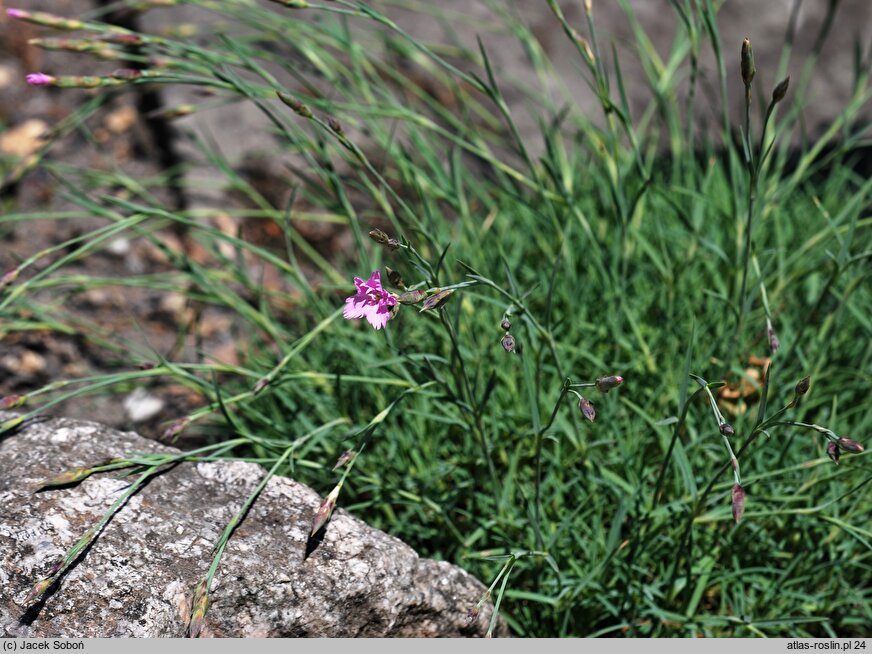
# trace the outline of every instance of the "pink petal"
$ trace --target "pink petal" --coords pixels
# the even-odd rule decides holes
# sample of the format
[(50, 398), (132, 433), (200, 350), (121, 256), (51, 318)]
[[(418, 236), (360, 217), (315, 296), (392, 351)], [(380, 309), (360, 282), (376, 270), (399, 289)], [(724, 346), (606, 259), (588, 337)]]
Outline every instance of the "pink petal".
[(377, 330), (385, 327), (390, 318), (390, 314), (386, 308), (382, 307), (378, 307), (373, 311), (368, 312), (366, 316), (367, 321)]
[(343, 315), (345, 319), (357, 319), (365, 317), (369, 307), (363, 302), (358, 299), (362, 296), (356, 296), (347, 298), (345, 307), (343, 311)]
[(380, 292), (382, 291), (382, 286), (380, 280), (380, 272), (377, 270), (372, 273), (370, 278), (367, 283), (368, 286), (373, 289)]

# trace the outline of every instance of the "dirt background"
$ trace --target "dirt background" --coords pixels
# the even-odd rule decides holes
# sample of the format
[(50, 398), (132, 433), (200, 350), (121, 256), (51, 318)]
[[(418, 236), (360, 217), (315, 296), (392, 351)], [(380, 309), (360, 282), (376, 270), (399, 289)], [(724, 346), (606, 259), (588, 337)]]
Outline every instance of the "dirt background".
[[(64, 334), (49, 330), (17, 331), (12, 324), (0, 325), (0, 395), (27, 393), (53, 381), (134, 368), (149, 360), (149, 350), (180, 360), (192, 360), (196, 353), (220, 361), (235, 362), (237, 332), (233, 316), (207, 307), (193, 307), (181, 293), (116, 287), (85, 290), (72, 288), (60, 297), (70, 315), (82, 318), (80, 333)], [(137, 179), (152, 177), (181, 162), (196, 161), (195, 134), (227, 134), (220, 146), (239, 171), (278, 207), (288, 198), (286, 181), (270, 173), (270, 162), (257, 154), (275, 145), (258, 110), (242, 105), (193, 115), (171, 122), (155, 116), (161, 108), (197, 100), (187, 87), (138, 88), (115, 96), (90, 124), (91, 137), (75, 131), (52, 147), (49, 157), (80, 169), (121, 170)], [(760, 91), (765, 97), (774, 84), (785, 38), (792, 38), (796, 49), (788, 70), (797, 73), (821, 34), (827, 34), (818, 71), (812, 78), (803, 112), (809, 133), (820, 133), (849, 100), (854, 72), (854, 45), (858, 39), (867, 53), (872, 32), (872, 3), (867, 0), (770, 0), (727, 0), (720, 13), (720, 27), (725, 50), (736, 62), (731, 104), (739, 118), (741, 85), (738, 76), (738, 53), (742, 37), (749, 36), (754, 44)], [(27, 44), (30, 38), (52, 35), (51, 31), (7, 19), (0, 0), (0, 153), (0, 174), (8, 180), (15, 167), (40, 148), (40, 136), (94, 95), (86, 91), (29, 87), (24, 81), (25, 73), (91, 74), (94, 64), (88, 56), (43, 51)], [(0, 190), (0, 275), (34, 253), (104, 224), (99, 218), (81, 217), (64, 220), (14, 220), (16, 212), (73, 210), (60, 181), (38, 168)], [(502, 79), (536, 86), (537, 82), (525, 54), (484, 1), (442, 0), (436, 20), (374, 2), (415, 37), (475, 49), (475, 34), (480, 34)], [(119, 396), (78, 399), (53, 408), (54, 414), (99, 420), (112, 426), (158, 436), (168, 422), (189, 412), (200, 400), (184, 387), (153, 384)], [(596, 102), (579, 74), (581, 62), (543, 1), (509, 2), (509, 11), (522, 18), (555, 65), (555, 76), (547, 82), (545, 92), (556, 94), (563, 84), (580, 110), (597, 120)], [(69, 265), (65, 272), (100, 277), (122, 277), (170, 270), (165, 254), (142, 239), (119, 238), (103, 250)], [(617, 45), (632, 107), (638, 113), (651, 99), (636, 61), (632, 26), (617, 1), (593, 0), (601, 48)], [(668, 55), (678, 24), (667, 0), (632, 0), (639, 22), (664, 60)], [(159, 32), (189, 23), (202, 30), (213, 17), (194, 7), (180, 6), (151, 11), (141, 15), (115, 13), (114, 21), (135, 21), (143, 30)], [(211, 191), (166, 188), (162, 192), (167, 207), (230, 207), (239, 200), (218, 185)], [(307, 237), (328, 258), (346, 247), (349, 235), (332, 225), (307, 225)], [(86, 0), (27, 0), (15, 6), (75, 17), (94, 11), (97, 5)], [(702, 84), (711, 103), (699, 103), (701, 124), (719, 115), (713, 59), (707, 49), (702, 60)], [(533, 151), (538, 148), (537, 130), (522, 93), (505, 84), (506, 94)], [(196, 248), (180, 234), (168, 231), (160, 236), (171, 249), (196, 258)], [(585, 34), (582, 1), (560, 2), (568, 19)], [(117, 349), (95, 345), (93, 329), (130, 346)], [(195, 167), (187, 174), (209, 176), (208, 167)], [(274, 239), (276, 234), (254, 232), (251, 238)], [(829, 6), (839, 7), (830, 23), (827, 19)]]

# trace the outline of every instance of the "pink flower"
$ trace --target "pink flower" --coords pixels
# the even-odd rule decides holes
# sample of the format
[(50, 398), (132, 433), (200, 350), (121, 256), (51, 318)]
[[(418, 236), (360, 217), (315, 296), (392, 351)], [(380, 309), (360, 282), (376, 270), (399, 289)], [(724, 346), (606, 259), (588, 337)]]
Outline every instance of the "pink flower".
[(397, 305), (397, 299), (391, 294), (382, 288), (379, 271), (374, 271), (369, 280), (365, 282), (359, 278), (355, 277), (354, 282), (357, 289), (357, 295), (347, 298), (343, 314), (346, 319), (354, 319), (365, 318), (377, 330), (383, 328), (392, 316), (391, 307)]
[(32, 73), (25, 76), (28, 84), (36, 86), (44, 86), (53, 84), (56, 80), (53, 76), (42, 73)]
[(14, 19), (19, 19), (24, 18), (29, 14), (21, 9), (15, 8), (8, 8), (6, 11), (7, 16)]

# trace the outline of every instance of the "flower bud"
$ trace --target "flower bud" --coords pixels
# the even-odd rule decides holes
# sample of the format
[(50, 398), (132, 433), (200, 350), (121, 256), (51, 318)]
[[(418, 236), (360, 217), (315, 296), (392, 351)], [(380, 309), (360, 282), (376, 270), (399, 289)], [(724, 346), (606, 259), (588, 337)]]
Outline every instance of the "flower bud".
[(340, 455), (332, 469), (334, 471), (338, 469), (347, 465), (355, 456), (354, 450), (347, 450)]
[(5, 11), (8, 17), (55, 29), (66, 30), (81, 30), (84, 26), (81, 21), (73, 19), (69, 19), (50, 13), (37, 11), (33, 12), (15, 8), (10, 8)]
[(340, 482), (323, 501), (316, 512), (313, 520), (310, 537), (315, 535), (325, 524), (330, 518), (334, 509), (342, 486), (342, 482)]
[(515, 339), (510, 333), (506, 333), (501, 340), (501, 344), (504, 349), (507, 353), (512, 353), (515, 349)]
[(840, 452), (838, 447), (835, 442), (829, 441), (827, 444), (827, 453), (833, 462), (838, 465), (840, 456)]
[(581, 397), (579, 401), (578, 406), (582, 413), (585, 418), (591, 422), (595, 420), (596, 416), (596, 412), (594, 407), (590, 401), (582, 397)]
[(730, 424), (726, 422), (719, 423), (719, 430), (722, 435), (726, 437), (732, 437), (735, 433), (734, 428)]
[(92, 472), (91, 468), (84, 466), (80, 466), (69, 469), (51, 478), (39, 482), (38, 487), (42, 488), (62, 486), (78, 482), (88, 477)]
[(131, 81), (141, 78), (144, 74), (142, 70), (131, 68), (123, 68), (115, 70), (111, 73), (111, 77), (117, 79)]
[(786, 95), (788, 89), (790, 78), (788, 75), (787, 77), (777, 84), (773, 90), (772, 97), (772, 103), (776, 104), (782, 100), (783, 100)]
[(738, 483), (734, 485), (732, 492), (732, 514), (736, 523), (738, 524), (743, 516), (745, 503), (745, 492), (742, 486)]
[(447, 290), (441, 290), (427, 298), (422, 305), (421, 312), (439, 308), (445, 303), (454, 291), (452, 288)]
[(368, 234), (371, 239), (377, 243), (382, 244), (387, 244), (389, 238), (387, 234), (380, 229), (374, 228)]
[(1, 278), (0, 276), (0, 290), (14, 283), (17, 279), (20, 273), (19, 268), (15, 268), (5, 273)]
[(290, 95), (281, 91), (277, 91), (277, 96), (284, 104), (292, 109), (296, 113), (302, 117), (307, 118), (312, 118), (313, 114), (310, 108), (297, 99)]
[(28, 399), (28, 395), (17, 394), (13, 394), (0, 399), (0, 410), (9, 410), (20, 407), (26, 403)]
[(26, 75), (25, 79), (28, 84), (34, 86), (46, 86), (54, 84), (56, 81), (56, 77), (42, 73), (32, 73)]
[(25, 598), (23, 603), (27, 606), (30, 606), (38, 602), (53, 583), (55, 577), (48, 577), (37, 582)]
[(388, 267), (385, 268), (389, 281), (396, 287), (405, 289), (405, 284), (403, 279), (401, 275), (396, 271)]
[(183, 417), (173, 422), (163, 433), (162, 438), (166, 440), (174, 440), (186, 428), (190, 421), (190, 417)]
[(807, 376), (802, 379), (796, 384), (795, 389), (795, 396), (801, 396), (805, 395), (808, 391), (810, 387), (810, 377)]
[(336, 134), (340, 136), (344, 136), (344, 131), (340, 122), (335, 118), (331, 116), (327, 116), (327, 121), (328, 127)]
[(620, 376), (615, 375), (611, 376), (601, 377), (595, 380), (595, 385), (597, 390), (603, 393), (605, 393), (623, 383), (624, 379)]
[(860, 442), (846, 437), (840, 437), (837, 442), (838, 447), (845, 451), (858, 454), (863, 452), (865, 448)]
[(409, 305), (416, 304), (422, 300), (427, 296), (427, 292), (420, 290), (414, 290), (412, 291), (408, 291), (399, 295), (397, 299), (399, 303)]
[(756, 69), (754, 63), (752, 47), (749, 38), (744, 38), (741, 48), (741, 71), (742, 79), (746, 88), (751, 86), (752, 81), (756, 73)]
[(192, 605), (193, 607), (189, 629), (190, 638), (197, 638), (201, 630), (204, 617), (208, 609), (209, 598), (207, 580), (203, 579), (197, 586), (194, 593)]
[(393, 238), (389, 238), (386, 244), (386, 246), (392, 251), (397, 249), (400, 247), (400, 243), (397, 239)]
[(501, 328), (505, 331), (507, 331), (511, 329), (511, 322), (506, 318), (504, 318), (501, 322), (500, 324)]
[(157, 363), (150, 361), (143, 361), (138, 366), (139, 369), (144, 371), (151, 370), (157, 367)]
[(767, 318), (766, 322), (767, 330), (767, 336), (769, 340), (771, 351), (773, 355), (778, 350), (780, 346), (780, 342), (770, 320)]

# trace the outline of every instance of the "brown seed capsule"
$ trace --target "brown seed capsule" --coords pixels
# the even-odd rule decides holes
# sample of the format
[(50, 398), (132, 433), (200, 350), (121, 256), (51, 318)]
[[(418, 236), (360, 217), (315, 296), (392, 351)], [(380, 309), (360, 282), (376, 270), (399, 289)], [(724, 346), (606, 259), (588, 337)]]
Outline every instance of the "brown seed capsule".
[(396, 287), (405, 289), (405, 284), (403, 279), (401, 275), (396, 271), (388, 267), (385, 268), (389, 281)]
[(783, 100), (786, 95), (788, 89), (790, 78), (788, 75), (787, 77), (777, 84), (773, 91), (772, 95), (772, 99), (773, 105)]
[(388, 235), (380, 229), (374, 228), (368, 234), (371, 239), (376, 242), (380, 244), (386, 244), (389, 239)]
[(595, 386), (598, 391), (605, 393), (623, 383), (624, 379), (620, 376), (615, 375), (598, 378), (595, 382)]
[(732, 437), (735, 433), (734, 429), (728, 422), (720, 423), (719, 428), (721, 434), (726, 437)]
[(808, 391), (810, 387), (810, 377), (807, 376), (802, 379), (796, 384), (795, 389), (795, 395), (800, 396), (805, 395)]
[(340, 122), (335, 118), (331, 116), (327, 116), (327, 121), (328, 127), (336, 134), (341, 136), (344, 135), (344, 131)]
[(767, 316), (766, 321), (766, 329), (767, 337), (769, 341), (772, 354), (773, 354), (778, 350), (780, 346), (780, 342), (774, 329), (771, 320)]
[(847, 437), (840, 437), (837, 443), (839, 448), (848, 452), (859, 454), (863, 452), (865, 448), (860, 442)]
[(506, 318), (504, 318), (501, 322), (500, 324), (501, 328), (505, 331), (509, 331), (511, 328), (511, 322)]
[(840, 456), (840, 452), (838, 446), (834, 442), (830, 441), (827, 444), (827, 453), (833, 462), (838, 465)]
[(591, 422), (595, 420), (596, 416), (596, 412), (594, 407), (590, 401), (582, 397), (581, 397), (578, 404), (580, 410), (585, 418)]
[(756, 69), (754, 63), (752, 47), (749, 38), (744, 38), (741, 49), (741, 73), (743, 82), (746, 87), (750, 87), (753, 79), (756, 73)]
[(515, 339), (510, 333), (506, 333), (501, 340), (501, 344), (504, 349), (507, 353), (512, 353), (515, 349)]
[(738, 524), (743, 516), (745, 503), (745, 492), (743, 488), (740, 484), (735, 484), (732, 490), (732, 514), (736, 523)]

